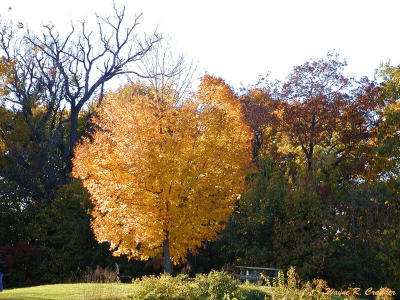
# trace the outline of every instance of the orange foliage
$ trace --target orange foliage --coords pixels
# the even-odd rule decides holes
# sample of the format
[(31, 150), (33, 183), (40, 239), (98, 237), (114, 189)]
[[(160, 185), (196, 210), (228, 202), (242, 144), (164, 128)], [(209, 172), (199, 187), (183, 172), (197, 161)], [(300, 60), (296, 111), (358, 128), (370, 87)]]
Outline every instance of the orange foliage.
[(209, 76), (205, 76), (194, 99), (181, 103), (172, 98), (162, 103), (156, 102), (151, 95), (138, 94), (133, 86), (128, 86), (115, 93), (111, 93), (103, 100), (104, 104), (93, 121), (97, 129), (90, 137), (83, 140), (75, 149), (73, 174), (82, 178), (84, 185), (90, 193), (95, 207), (93, 215), (92, 227), (98, 241), (110, 243), (115, 255), (124, 254), (132, 258), (144, 260), (162, 253), (164, 240), (169, 239), (171, 260), (175, 263), (184, 261), (188, 252), (195, 253), (204, 241), (214, 240), (233, 210), (234, 204), (243, 189), (246, 165), (251, 161), (250, 130), (243, 120), (239, 102), (231, 90), (222, 80)]

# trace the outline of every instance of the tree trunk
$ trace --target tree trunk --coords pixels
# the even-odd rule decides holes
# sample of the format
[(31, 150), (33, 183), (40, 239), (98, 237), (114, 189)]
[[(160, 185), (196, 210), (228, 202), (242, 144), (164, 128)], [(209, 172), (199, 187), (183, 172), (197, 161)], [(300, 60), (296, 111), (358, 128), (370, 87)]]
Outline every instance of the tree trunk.
[(78, 138), (77, 137), (78, 119), (78, 113), (76, 109), (71, 109), (70, 122), (70, 142), (69, 140), (71, 152), (73, 152), (73, 149), (76, 143)]
[(70, 117), (70, 130), (68, 155), (68, 159), (67, 172), (71, 172), (72, 168), (72, 160), (74, 153), (74, 148), (76, 143), (78, 139), (77, 129), (78, 129), (78, 110), (74, 107), (71, 108)]
[(171, 262), (169, 248), (169, 233), (167, 230), (164, 242), (164, 273), (167, 274), (171, 274)]

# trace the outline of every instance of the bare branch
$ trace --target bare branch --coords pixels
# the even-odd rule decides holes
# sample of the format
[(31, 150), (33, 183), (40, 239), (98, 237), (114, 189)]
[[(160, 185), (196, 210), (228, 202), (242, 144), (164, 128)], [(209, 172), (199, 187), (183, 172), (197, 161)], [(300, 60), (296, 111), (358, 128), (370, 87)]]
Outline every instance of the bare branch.
[(168, 40), (163, 40), (154, 47), (149, 55), (142, 59), (138, 69), (142, 75), (138, 77), (149, 79), (150, 83), (154, 89), (156, 96), (160, 101), (164, 101), (164, 96), (167, 94), (172, 92), (174, 97), (179, 101), (182, 101), (187, 95), (187, 93), (191, 86), (194, 74), (196, 73), (197, 69), (193, 61), (187, 62), (183, 54), (175, 55), (171, 48), (170, 41)]
[[(49, 144), (44, 146), (45, 151), (50, 150), (50, 144), (57, 145), (64, 139), (63, 132), (69, 132), (69, 141), (66, 154), (69, 159), (73, 156), (73, 149), (78, 139), (78, 117), (80, 112), (95, 96), (100, 95), (99, 102), (103, 98), (106, 83), (121, 74), (133, 74), (140, 77), (147, 78), (146, 74), (142, 74), (136, 66), (161, 39), (161, 35), (156, 32), (149, 36), (140, 36), (138, 31), (142, 14), (137, 15), (130, 21), (127, 16), (125, 7), (120, 8), (114, 3), (112, 16), (96, 16), (97, 27), (89, 31), (86, 22), (81, 21), (77, 26), (71, 23), (71, 30), (65, 35), (61, 34), (52, 24), (43, 25), (41, 34), (35, 34), (27, 30), (22, 38), (14, 34), (13, 26), (9, 24), (2, 24), (0, 28), (0, 56), (4, 56), (11, 61), (16, 61), (14, 69), (15, 75), (8, 85), (9, 94), (1, 98), (10, 103), (16, 104), (20, 107), (31, 130), (37, 138)], [(32, 109), (37, 106), (41, 106), (46, 109), (39, 122), (32, 122)], [(62, 103), (68, 103), (69, 112), (66, 117)], [(68, 130), (64, 130), (65, 126), (69, 126)]]

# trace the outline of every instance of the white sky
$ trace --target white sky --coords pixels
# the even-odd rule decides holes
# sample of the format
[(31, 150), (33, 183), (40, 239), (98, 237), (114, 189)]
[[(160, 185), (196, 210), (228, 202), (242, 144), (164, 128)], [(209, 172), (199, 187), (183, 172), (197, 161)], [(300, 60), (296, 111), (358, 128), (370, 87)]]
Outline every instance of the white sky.
[[(235, 87), (239, 87), (240, 83), (254, 84), (259, 76), (271, 71), (273, 78), (283, 79), (290, 71), (292, 66), (301, 64), (311, 57), (320, 58), (329, 50), (335, 50), (349, 61), (349, 74), (359, 77), (365, 75), (372, 77), (379, 64), (390, 59), (393, 64), (400, 64), (400, 0), (273, 0), (249, 0), (245, 1), (225, 0), (114, 0), (118, 4), (125, 4), (132, 14), (143, 12), (142, 22), (149, 32), (158, 25), (159, 31), (169, 35), (179, 45), (179, 49), (198, 62), (201, 68), (211, 74), (219, 76)], [(50, 20), (61, 28), (66, 28), (70, 20), (83, 19), (93, 16), (95, 12), (103, 14), (111, 11), (111, 0), (0, 0), (0, 16), (34, 26)]]

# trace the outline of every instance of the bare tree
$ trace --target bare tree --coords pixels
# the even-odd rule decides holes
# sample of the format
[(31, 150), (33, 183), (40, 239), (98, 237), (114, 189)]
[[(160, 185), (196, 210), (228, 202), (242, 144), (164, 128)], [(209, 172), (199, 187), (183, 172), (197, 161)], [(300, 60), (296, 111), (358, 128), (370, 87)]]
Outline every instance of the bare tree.
[[(113, 4), (113, 15), (108, 17), (96, 16), (97, 27), (91, 29), (84, 21), (77, 24), (71, 24), (71, 30), (65, 37), (51, 24), (43, 26), (43, 32), (39, 36), (27, 30), (21, 39), (11, 25), (7, 24), (3, 25), (0, 30), (0, 54), (10, 61), (14, 62), (14, 77), (7, 86), (9, 92), (4, 100), (17, 106), (22, 110), (30, 127), (36, 138), (51, 143), (63, 143), (64, 127), (68, 123), (68, 140), (65, 152), (65, 159), (70, 165), (70, 159), (73, 155), (73, 149), (78, 139), (78, 116), (84, 106), (97, 95), (101, 101), (104, 91), (104, 85), (116, 76), (123, 74), (132, 74), (142, 77), (149, 76), (141, 73), (136, 64), (161, 40), (161, 36), (156, 32), (148, 36), (144, 35), (140, 36), (138, 31), (142, 14), (137, 15), (131, 20), (127, 19), (125, 7), (119, 9)], [(46, 112), (39, 123), (30, 121), (33, 107), (38, 104), (46, 108)], [(63, 112), (63, 104), (67, 104), (67, 111)]]
[(140, 73), (146, 77), (153, 88), (158, 101), (163, 102), (166, 95), (173, 93), (173, 97), (179, 100), (184, 100), (184, 98), (188, 96), (197, 68), (196, 64), (192, 61), (188, 61), (182, 53), (178, 53), (172, 49), (171, 43), (171, 39), (164, 39), (153, 47), (150, 53), (140, 61), (139, 65)]

